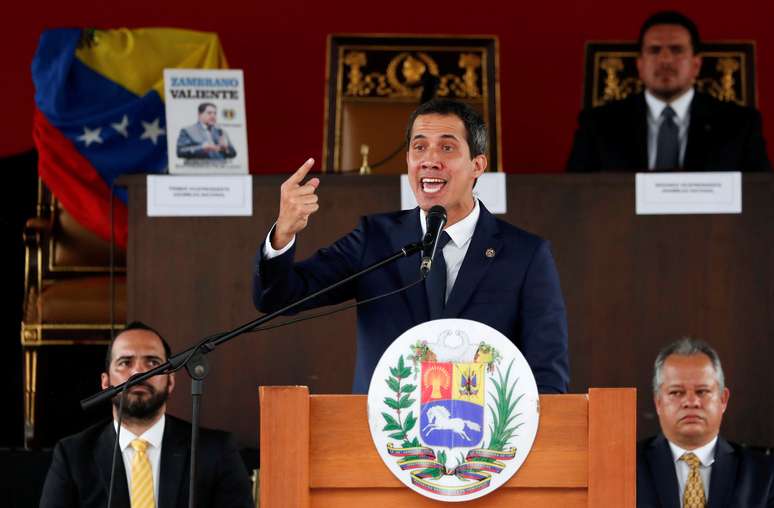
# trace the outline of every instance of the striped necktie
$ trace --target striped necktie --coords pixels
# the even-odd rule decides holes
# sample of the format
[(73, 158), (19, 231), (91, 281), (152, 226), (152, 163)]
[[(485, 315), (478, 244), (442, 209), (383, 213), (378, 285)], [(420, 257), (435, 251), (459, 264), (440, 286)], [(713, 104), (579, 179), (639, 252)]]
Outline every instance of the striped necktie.
[(683, 496), (684, 508), (705, 508), (706, 504), (703, 483), (699, 471), (700, 461), (696, 455), (688, 451), (679, 458), (688, 464), (690, 469)]
[(155, 508), (153, 477), (150, 462), (146, 453), (148, 442), (140, 439), (135, 439), (130, 444), (135, 452), (131, 465), (131, 508)]

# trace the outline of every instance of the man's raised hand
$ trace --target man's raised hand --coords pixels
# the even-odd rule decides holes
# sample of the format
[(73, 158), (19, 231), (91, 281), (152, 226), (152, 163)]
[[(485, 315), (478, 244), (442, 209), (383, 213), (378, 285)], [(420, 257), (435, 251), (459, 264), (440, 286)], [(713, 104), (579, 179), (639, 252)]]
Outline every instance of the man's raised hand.
[(310, 215), (319, 209), (318, 197), (315, 193), (320, 181), (317, 177), (311, 178), (303, 185), (302, 182), (314, 164), (314, 159), (310, 158), (302, 165), (281, 185), (280, 208), (278, 217), (271, 240), (272, 248), (279, 250), (286, 246), (296, 234), (306, 227)]

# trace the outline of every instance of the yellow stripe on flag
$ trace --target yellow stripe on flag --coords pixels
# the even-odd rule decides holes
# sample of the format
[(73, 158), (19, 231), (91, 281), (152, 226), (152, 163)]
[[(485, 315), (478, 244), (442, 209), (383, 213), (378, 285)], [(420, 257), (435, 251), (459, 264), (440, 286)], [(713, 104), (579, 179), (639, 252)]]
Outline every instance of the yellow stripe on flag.
[(228, 65), (217, 34), (169, 28), (130, 29), (122, 28), (111, 30), (95, 30), (94, 43), (76, 50), (76, 57), (88, 67), (139, 96), (143, 96), (154, 88), (164, 101), (163, 68), (212, 69), (226, 69)]

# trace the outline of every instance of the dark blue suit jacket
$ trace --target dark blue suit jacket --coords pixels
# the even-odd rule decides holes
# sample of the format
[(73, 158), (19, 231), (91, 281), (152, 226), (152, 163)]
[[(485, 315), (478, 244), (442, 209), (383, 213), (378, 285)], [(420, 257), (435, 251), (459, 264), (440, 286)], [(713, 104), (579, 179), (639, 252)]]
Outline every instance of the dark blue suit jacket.
[[(774, 507), (774, 458), (746, 450), (719, 437), (715, 452), (715, 461), (712, 467), (709, 486), (708, 508), (741, 508)], [(680, 504), (678, 483), (672, 455), (667, 439), (660, 435), (638, 442), (637, 463), (637, 508), (679, 508)]]
[[(540, 393), (562, 393), (567, 391), (569, 379), (568, 343), (565, 308), (555, 264), (546, 241), (496, 218), (481, 204), (481, 213), (460, 271), (448, 299), (443, 318), (464, 318), (485, 323), (509, 337), (520, 350), (532, 368)], [(263, 312), (270, 312), (347, 276), (419, 240), (422, 236), (418, 208), (412, 210), (363, 217), (354, 231), (302, 262), (293, 263), (294, 248), (271, 260), (264, 259), (260, 248), (257, 258), (253, 291), (255, 306)], [(357, 351), (353, 393), (367, 393), (376, 364), (388, 346), (407, 329), (429, 320), (429, 308), (423, 283), (403, 292), (357, 308)], [(334, 304), (354, 298), (359, 301), (408, 285), (420, 278), (418, 253), (374, 271), (308, 304), (305, 308)], [(494, 257), (486, 257), (487, 248), (494, 251)]]

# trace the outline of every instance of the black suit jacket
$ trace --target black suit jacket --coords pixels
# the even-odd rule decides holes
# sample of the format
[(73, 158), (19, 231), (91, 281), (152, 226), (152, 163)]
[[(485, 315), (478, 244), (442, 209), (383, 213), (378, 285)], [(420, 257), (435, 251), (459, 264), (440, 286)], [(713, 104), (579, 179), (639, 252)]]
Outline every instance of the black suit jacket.
[[(742, 107), (734, 103), (722, 102), (697, 91), (690, 105), (690, 119), (687, 142), (682, 171), (766, 171), (771, 169), (762, 134), (760, 113), (755, 109)], [(576, 132), (571, 153), (567, 165), (567, 170), (579, 172), (600, 171), (639, 171), (648, 169), (647, 146), (647, 107), (644, 94), (640, 93), (599, 107), (585, 110), (579, 115), (579, 126)]]
[[(711, 470), (708, 501), (708, 508), (741, 508), (774, 507), (774, 458), (746, 450), (736, 444), (719, 437), (715, 452), (715, 461)], [(667, 439), (662, 434), (638, 442), (637, 461), (637, 508), (679, 508), (680, 504), (678, 483), (672, 455)]]
[[(565, 393), (569, 382), (569, 367), (566, 313), (557, 270), (547, 241), (498, 219), (480, 202), (480, 215), (462, 265), (441, 317), (475, 320), (491, 326), (513, 341), (530, 364), (540, 393)], [(419, 208), (363, 217), (355, 230), (328, 247), (320, 250), (306, 260), (294, 264), (294, 247), (282, 255), (268, 260), (263, 258), (263, 249), (259, 248), (253, 282), (253, 294), (256, 307), (265, 312), (272, 312), (287, 304), (346, 277), (420, 239), (422, 235)], [(431, 319), (424, 284), (417, 284), (405, 291), (357, 308), (357, 351), (353, 392), (367, 393), (375, 367), (388, 346), (405, 331)], [(305, 309), (338, 303), (354, 298), (359, 302), (408, 285), (420, 278), (418, 254), (398, 260), (303, 305)]]
[[(40, 504), (41, 508), (106, 508), (115, 433), (113, 421), (96, 425), (78, 434), (62, 439), (55, 447), (51, 466), (46, 477)], [(198, 468), (199, 487), (197, 491), (197, 506), (203, 508), (252, 507), (250, 482), (233, 438), (225, 432), (201, 429)], [(158, 508), (186, 508), (188, 504), (191, 426), (188, 422), (167, 415), (166, 419), (161, 452)], [(118, 455), (112, 504), (113, 508), (131, 508), (123, 459)]]

